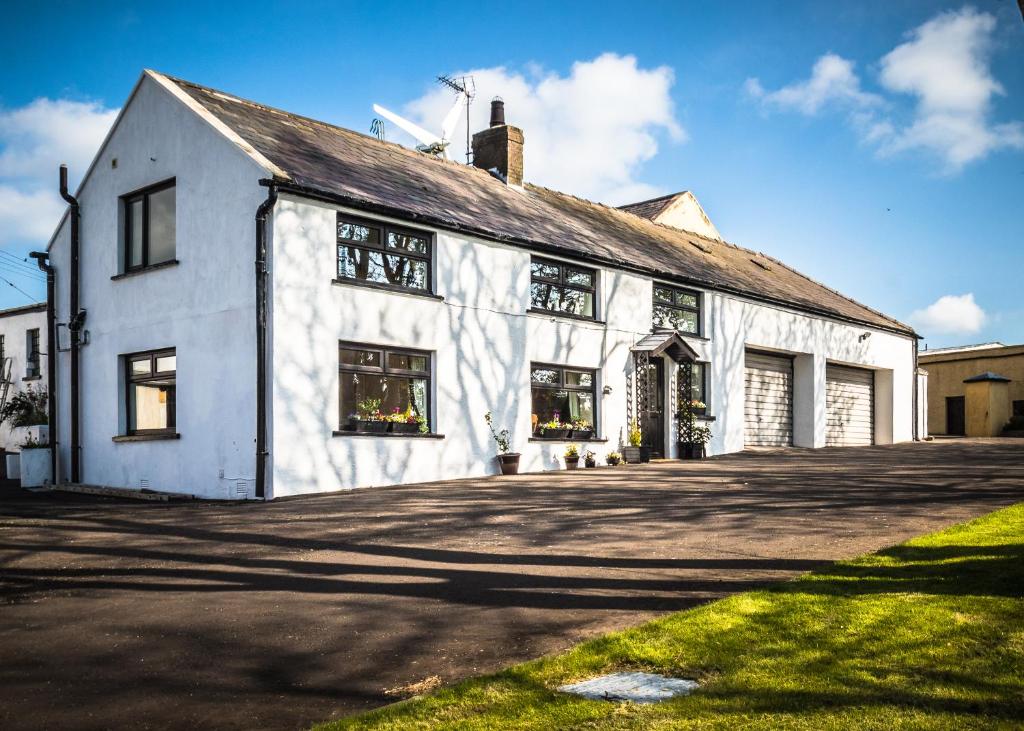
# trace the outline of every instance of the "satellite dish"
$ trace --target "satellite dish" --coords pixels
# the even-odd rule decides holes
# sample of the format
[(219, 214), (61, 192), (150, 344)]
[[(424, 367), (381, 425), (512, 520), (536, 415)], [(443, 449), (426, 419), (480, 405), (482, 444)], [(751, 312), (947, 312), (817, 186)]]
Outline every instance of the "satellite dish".
[(377, 104), (372, 105), (374, 112), (390, 121), (416, 139), (420, 143), (415, 147), (418, 151), (448, 159), (447, 149), (452, 140), (452, 135), (463, 111), (467, 111), (472, 95), (464, 83), (455, 82), (445, 77), (439, 77), (440, 81), (457, 92), (454, 104), (442, 121), (440, 134), (435, 134), (389, 110)]

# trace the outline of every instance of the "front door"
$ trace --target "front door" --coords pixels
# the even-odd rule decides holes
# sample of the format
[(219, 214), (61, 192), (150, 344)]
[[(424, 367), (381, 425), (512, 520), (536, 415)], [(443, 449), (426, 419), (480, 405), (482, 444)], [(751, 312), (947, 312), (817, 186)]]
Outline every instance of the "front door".
[(949, 435), (956, 435), (961, 436), (965, 435), (965, 399), (963, 396), (946, 398), (946, 433)]
[(653, 357), (649, 364), (648, 382), (651, 390), (647, 410), (644, 414), (641, 425), (643, 445), (649, 448), (652, 458), (664, 458), (665, 430), (665, 405), (664, 362), (661, 357)]

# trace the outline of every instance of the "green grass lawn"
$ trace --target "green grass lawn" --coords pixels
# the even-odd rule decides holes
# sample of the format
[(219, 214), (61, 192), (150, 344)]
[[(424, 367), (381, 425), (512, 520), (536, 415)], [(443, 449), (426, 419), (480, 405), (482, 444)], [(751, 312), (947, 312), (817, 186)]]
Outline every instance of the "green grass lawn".
[[(604, 729), (750, 728), (845, 729), (1024, 727), (1024, 503), (972, 521), (760, 591), (746, 593), (586, 642), (563, 654), (534, 661), (320, 728), (329, 729)], [(616, 670), (643, 670), (699, 680), (702, 687), (691, 695), (651, 706), (586, 700), (554, 691), (559, 685)]]

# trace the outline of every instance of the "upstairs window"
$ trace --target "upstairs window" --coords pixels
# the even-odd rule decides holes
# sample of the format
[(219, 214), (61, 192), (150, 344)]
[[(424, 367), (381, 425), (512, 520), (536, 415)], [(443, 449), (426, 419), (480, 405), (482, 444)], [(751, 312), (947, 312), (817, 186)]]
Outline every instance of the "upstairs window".
[(128, 435), (173, 433), (176, 429), (176, 357), (174, 349), (138, 353), (125, 356), (126, 407)]
[(595, 319), (596, 270), (572, 265), (559, 261), (532, 257), (531, 262), (531, 308), (544, 311), (588, 319)]
[(26, 330), (26, 369), (25, 378), (36, 378), (40, 376), (40, 330), (37, 328)]
[(700, 307), (701, 297), (698, 292), (686, 290), (659, 284), (655, 284), (653, 288), (653, 323), (655, 327), (671, 328), (683, 333), (698, 335), (701, 333), (701, 311)]
[(337, 218), (337, 276), (339, 281), (357, 283), (392, 289), (428, 293), (432, 291), (431, 274), (432, 238), (430, 234), (369, 221), (349, 218), (339, 214)]
[(123, 197), (125, 271), (131, 271), (175, 260), (176, 252), (176, 194), (175, 181), (171, 180)]

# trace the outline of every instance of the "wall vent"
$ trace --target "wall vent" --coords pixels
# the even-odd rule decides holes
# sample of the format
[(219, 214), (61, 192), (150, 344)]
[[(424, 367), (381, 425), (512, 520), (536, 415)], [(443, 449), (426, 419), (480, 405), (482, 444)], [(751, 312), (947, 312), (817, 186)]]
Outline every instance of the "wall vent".
[(244, 479), (235, 480), (234, 495), (236, 499), (246, 500), (250, 498), (249, 481)]
[(150, 479), (140, 479), (139, 484), (141, 490), (145, 491), (150, 489)]

